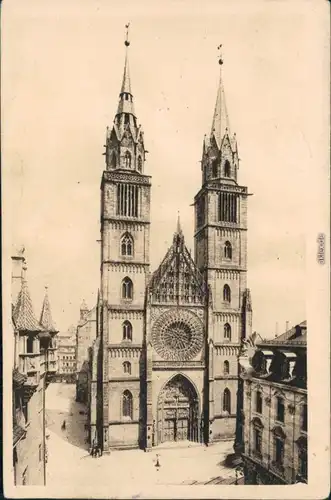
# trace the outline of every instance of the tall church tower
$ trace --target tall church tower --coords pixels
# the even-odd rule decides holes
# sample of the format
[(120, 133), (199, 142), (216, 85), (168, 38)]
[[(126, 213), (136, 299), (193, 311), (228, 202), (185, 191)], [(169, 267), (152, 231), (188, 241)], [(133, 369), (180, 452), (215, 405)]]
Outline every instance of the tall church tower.
[(140, 419), (142, 410), (140, 402), (140, 378), (144, 323), (144, 309), (145, 293), (149, 272), (150, 210), (150, 177), (144, 174), (146, 152), (143, 133), (135, 112), (130, 78), (128, 53), (130, 44), (127, 33), (125, 44), (126, 50), (124, 72), (117, 110), (112, 128), (107, 128), (105, 151), (106, 168), (103, 173), (101, 185), (101, 284), (99, 304), (100, 316), (99, 336), (100, 350), (99, 366), (101, 370), (98, 379), (97, 439), (105, 452), (110, 448), (125, 444), (128, 436), (132, 436), (132, 440), (138, 440)]
[(231, 134), (222, 77), (223, 59), (219, 57), (220, 79), (211, 130), (209, 135), (204, 138), (201, 166), (202, 182), (201, 188), (195, 197), (195, 262), (211, 291), (213, 312), (212, 327), (208, 331), (208, 341), (210, 346), (207, 373), (209, 388), (208, 409), (211, 441), (234, 434), (237, 405), (238, 377), (238, 365), (237, 360), (241, 339), (250, 335), (252, 313), (250, 295), (247, 287), (247, 188), (238, 184), (239, 161), (236, 134)]

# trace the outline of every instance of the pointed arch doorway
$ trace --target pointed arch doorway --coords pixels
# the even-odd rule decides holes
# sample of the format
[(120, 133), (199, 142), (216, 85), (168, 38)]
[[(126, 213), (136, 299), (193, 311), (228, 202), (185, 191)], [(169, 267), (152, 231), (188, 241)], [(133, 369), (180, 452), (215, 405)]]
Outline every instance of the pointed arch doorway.
[(168, 381), (161, 391), (158, 398), (157, 417), (157, 444), (165, 442), (176, 442), (188, 440), (196, 442), (201, 442), (201, 434), (199, 412), (199, 400), (198, 395), (193, 385), (185, 376), (178, 374)]

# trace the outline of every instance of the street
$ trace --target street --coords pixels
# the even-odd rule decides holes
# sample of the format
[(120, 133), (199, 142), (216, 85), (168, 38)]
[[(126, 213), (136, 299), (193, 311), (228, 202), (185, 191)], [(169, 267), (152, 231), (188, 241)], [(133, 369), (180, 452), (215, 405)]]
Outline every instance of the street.
[[(47, 471), (47, 486), (54, 487), (60, 483), (63, 489), (66, 485), (70, 491), (77, 485), (81, 488), (90, 487), (92, 483), (103, 487), (113, 485), (117, 489), (123, 481), (125, 486), (141, 484), (150, 487), (157, 485), (167, 485), (235, 484), (235, 469), (224, 466), (223, 462), (228, 454), (233, 452), (232, 442), (221, 442), (208, 447), (199, 444), (186, 442), (180, 445), (173, 443), (154, 448), (152, 452), (146, 453), (137, 449), (131, 450), (113, 451), (108, 455), (93, 459), (88, 453), (88, 447), (84, 425), (86, 421), (86, 408), (82, 404), (75, 402), (75, 384), (55, 383), (48, 387), (46, 395), (47, 441), (48, 456)], [(160, 467), (156, 467), (157, 455), (159, 460)], [(66, 423), (65, 429), (61, 429), (64, 419)]]

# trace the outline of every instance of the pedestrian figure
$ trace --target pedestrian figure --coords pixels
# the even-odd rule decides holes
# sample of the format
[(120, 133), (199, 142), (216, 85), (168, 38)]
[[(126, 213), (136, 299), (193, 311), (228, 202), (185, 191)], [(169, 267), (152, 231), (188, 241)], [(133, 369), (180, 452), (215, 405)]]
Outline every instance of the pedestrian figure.
[(102, 455), (102, 449), (100, 448), (98, 449), (99, 455), (100, 458)]
[(64, 420), (62, 424), (61, 429), (64, 430), (66, 429), (66, 421)]
[(160, 464), (159, 460), (159, 456), (157, 453), (156, 458), (157, 458), (155, 466), (157, 470), (158, 471), (161, 465)]

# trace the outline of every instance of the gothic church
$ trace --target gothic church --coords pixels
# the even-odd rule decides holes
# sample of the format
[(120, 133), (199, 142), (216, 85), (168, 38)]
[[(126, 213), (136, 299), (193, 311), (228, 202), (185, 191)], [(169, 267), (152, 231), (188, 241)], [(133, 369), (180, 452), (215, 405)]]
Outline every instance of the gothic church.
[(220, 57), (220, 79), (211, 131), (204, 139), (201, 166), (202, 173), (201, 184), (194, 199), (195, 215), (195, 248), (194, 260), (185, 245), (184, 235), (178, 221), (172, 244), (157, 270), (150, 272), (150, 209), (151, 178), (145, 171), (145, 138), (136, 116), (129, 72), (128, 51), (129, 43), (126, 39), (126, 54), (123, 80), (113, 126), (107, 129), (105, 152), (106, 165), (101, 182), (101, 280), (97, 309), (97, 337), (91, 353), (90, 431), (91, 444), (97, 444), (106, 452), (114, 448), (140, 447), (147, 450), (164, 442), (187, 440), (209, 444), (221, 439), (235, 437), (238, 382), (238, 356), (241, 340), (251, 334), (252, 314), (250, 294), (247, 285), (247, 188), (238, 184), (239, 163), (236, 136), (230, 134), (221, 73), (223, 62)]

